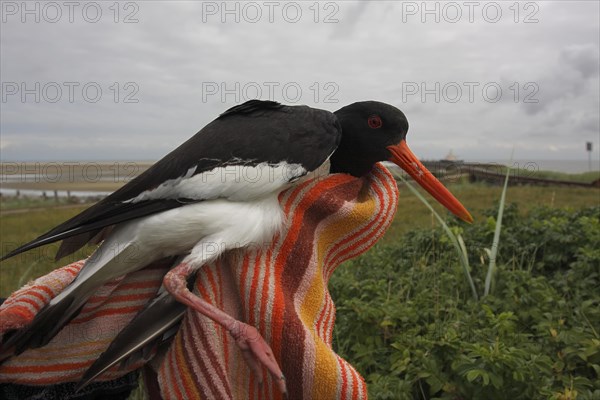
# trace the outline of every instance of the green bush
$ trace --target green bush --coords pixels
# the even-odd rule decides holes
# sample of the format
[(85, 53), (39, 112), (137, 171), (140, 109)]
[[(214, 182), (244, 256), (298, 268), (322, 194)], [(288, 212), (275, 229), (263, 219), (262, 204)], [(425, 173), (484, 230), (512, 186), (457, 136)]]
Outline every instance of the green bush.
[[(506, 207), (495, 275), (490, 295), (475, 302), (451, 244), (441, 229), (413, 231), (401, 237), (393, 244), (379, 245), (363, 256), (344, 265), (333, 276), (330, 287), (338, 310), (333, 344), (337, 351), (354, 365), (367, 381), (371, 399), (600, 399), (600, 207), (572, 210), (542, 208), (534, 210), (524, 217), (513, 204)], [(482, 293), (488, 262), (488, 251), (494, 234), (496, 210), (491, 209), (487, 220), (468, 226), (451, 223), (462, 235), (468, 248), (472, 275), (477, 290)]]

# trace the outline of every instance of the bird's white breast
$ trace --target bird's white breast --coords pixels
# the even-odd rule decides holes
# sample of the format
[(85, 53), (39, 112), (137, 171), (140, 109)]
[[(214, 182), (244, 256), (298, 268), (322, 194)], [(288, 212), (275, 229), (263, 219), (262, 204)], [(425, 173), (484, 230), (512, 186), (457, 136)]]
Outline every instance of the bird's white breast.
[(267, 245), (282, 226), (284, 217), (277, 198), (278, 192), (270, 195), (257, 199), (238, 202), (221, 199), (205, 201), (184, 206), (130, 222), (119, 227), (111, 236), (110, 241), (133, 241), (139, 249), (140, 254), (150, 255), (153, 260), (167, 256), (186, 254), (200, 243), (210, 253), (196, 254), (196, 260), (191, 260), (198, 266), (215, 258), (226, 250), (252, 245), (257, 246)]

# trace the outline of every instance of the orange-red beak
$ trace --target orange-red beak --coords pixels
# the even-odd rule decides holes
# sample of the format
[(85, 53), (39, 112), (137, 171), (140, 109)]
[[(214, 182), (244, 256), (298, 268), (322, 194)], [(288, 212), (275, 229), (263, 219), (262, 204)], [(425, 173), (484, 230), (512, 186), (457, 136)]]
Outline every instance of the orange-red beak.
[(404, 139), (399, 144), (386, 147), (392, 154), (390, 160), (399, 166), (405, 171), (420, 185), (451, 212), (459, 218), (467, 222), (472, 223), (473, 219), (469, 212), (465, 208), (433, 175), (417, 158), (408, 147)]

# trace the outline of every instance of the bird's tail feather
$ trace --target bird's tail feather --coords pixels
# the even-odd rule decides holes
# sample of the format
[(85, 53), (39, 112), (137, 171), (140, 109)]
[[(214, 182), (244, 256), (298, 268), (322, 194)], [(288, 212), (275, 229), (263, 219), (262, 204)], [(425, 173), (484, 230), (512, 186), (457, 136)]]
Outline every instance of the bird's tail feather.
[(55, 256), (55, 262), (66, 256), (71, 254), (80, 249), (93, 239), (101, 230), (97, 230), (95, 231), (87, 232), (74, 236), (66, 238), (63, 240)]

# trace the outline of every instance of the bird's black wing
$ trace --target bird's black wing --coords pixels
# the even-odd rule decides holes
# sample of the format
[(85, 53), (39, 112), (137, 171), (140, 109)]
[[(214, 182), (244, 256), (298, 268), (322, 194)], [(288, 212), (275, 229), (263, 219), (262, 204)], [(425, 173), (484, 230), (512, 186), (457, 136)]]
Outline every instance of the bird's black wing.
[(34, 248), (57, 241), (71, 238), (68, 246), (62, 247), (57, 256), (67, 255), (85, 244), (104, 228), (137, 218), (207, 199), (202, 197), (185, 197), (163, 191), (162, 195), (147, 199), (132, 200), (144, 193), (184, 178), (230, 165), (244, 165), (265, 163), (274, 164), (282, 162), (301, 165), (308, 172), (315, 170), (324, 162), (338, 146), (341, 135), (341, 127), (333, 113), (304, 106), (286, 106), (270, 101), (251, 100), (228, 110), (150, 168), (118, 190), (86, 210), (30, 242), (6, 254), (0, 261)]

